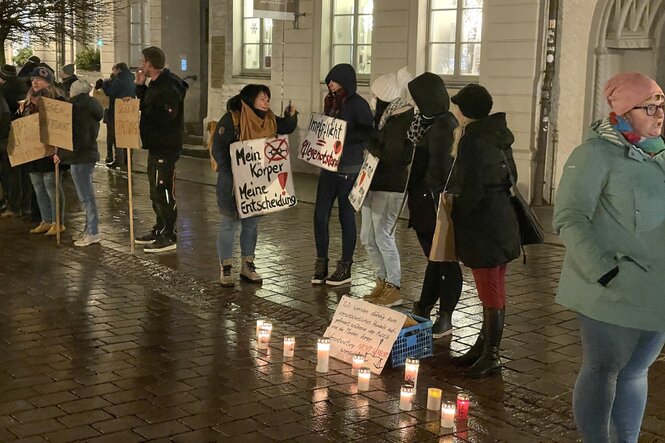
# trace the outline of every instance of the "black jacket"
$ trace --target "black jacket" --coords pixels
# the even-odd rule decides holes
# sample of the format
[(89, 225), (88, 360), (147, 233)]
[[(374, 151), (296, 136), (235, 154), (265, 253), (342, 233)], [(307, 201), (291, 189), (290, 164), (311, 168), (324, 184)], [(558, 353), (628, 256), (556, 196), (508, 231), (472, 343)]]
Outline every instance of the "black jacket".
[(135, 77), (129, 70), (121, 70), (116, 78), (111, 79), (104, 82), (102, 88), (104, 92), (109, 98), (109, 107), (108, 112), (106, 115), (105, 122), (112, 125), (114, 122), (114, 111), (116, 98), (135, 97), (136, 87), (134, 83)]
[(334, 117), (347, 121), (346, 134), (343, 149), (338, 168), (338, 173), (356, 174), (360, 171), (363, 161), (363, 151), (373, 127), (374, 120), (370, 107), (366, 100), (356, 93), (357, 89), (357, 82), (355, 72), (352, 66), (348, 64), (338, 64), (333, 67), (325, 78), (326, 85), (332, 80), (341, 85), (347, 94), (346, 99), (338, 115)]
[(67, 97), (69, 97), (72, 84), (79, 79), (75, 74), (72, 75), (64, 79), (61, 84), (61, 89), (65, 92)]
[(95, 99), (87, 94), (78, 94), (70, 99), (72, 106), (72, 121), (73, 151), (59, 150), (58, 154), (64, 164), (75, 164), (94, 163), (99, 160), (99, 156), (97, 140), (100, 124), (104, 111), (100, 103)]
[(406, 135), (414, 116), (414, 109), (410, 108), (404, 112), (390, 116), (382, 130), (374, 132), (370, 138), (367, 147), (368, 151), (380, 159), (369, 190), (388, 192), (405, 192), (408, 173), (408, 166), (411, 161), (413, 150), (412, 143), (407, 139)]
[(409, 226), (417, 231), (427, 233), (434, 233), (438, 200), (438, 194), (442, 192), (449, 174), (453, 159), (450, 153), (453, 142), (453, 131), (457, 124), (455, 117), (449, 112), (449, 96), (447, 91), (440, 81), (433, 78), (434, 74), (428, 75), (423, 74), (408, 84), (410, 92), (421, 113), (435, 118), (432, 124), (416, 146), (412, 164), (408, 189)]
[(455, 233), (456, 252), (460, 260), (467, 266), (473, 268), (489, 268), (501, 265), (520, 256), (520, 240), (518, 224), (510, 198), (511, 183), (509, 173), (509, 167), (516, 180), (517, 174), (511, 147), (515, 138), (507, 126), (504, 113), (497, 113), (475, 122), (469, 123), (459, 144), (457, 161), (454, 167), (450, 190), (454, 195), (452, 216)]
[(140, 129), (143, 149), (148, 149), (152, 154), (173, 157), (178, 157), (182, 150), (184, 135), (184, 100), (188, 85), (177, 76), (165, 68), (158, 77), (147, 85), (136, 85), (136, 95), (141, 101), (140, 108), (141, 112)]
[(23, 100), (26, 98), (26, 94), (29, 88), (25, 81), (18, 77), (9, 77), (0, 88), (7, 102), (12, 118), (18, 118), (16, 114), (19, 108), (18, 102)]
[(8, 139), (10, 130), (11, 119), (10, 118), (11, 116), (8, 105), (2, 93), (2, 90), (0, 90), (0, 153), (6, 152), (7, 148)]

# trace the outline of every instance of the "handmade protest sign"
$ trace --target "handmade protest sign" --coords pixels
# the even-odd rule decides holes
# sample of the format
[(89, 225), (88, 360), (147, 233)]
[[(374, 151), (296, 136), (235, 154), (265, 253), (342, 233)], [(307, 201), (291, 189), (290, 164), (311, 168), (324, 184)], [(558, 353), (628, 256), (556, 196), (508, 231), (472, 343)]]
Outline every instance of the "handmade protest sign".
[(372, 179), (379, 162), (379, 158), (368, 152), (367, 153), (360, 171), (348, 198), (351, 204), (357, 212), (361, 210), (365, 197), (369, 191)]
[(42, 97), (40, 97), (39, 109), (40, 135), (41, 142), (55, 147), (73, 151), (72, 122), (72, 104), (66, 101), (58, 100)]
[(365, 363), (375, 374), (380, 374), (390, 354), (393, 345), (399, 334), (406, 319), (406, 315), (394, 310), (347, 296), (343, 296), (337, 307), (330, 325), (323, 336), (330, 338), (331, 342), (330, 356), (351, 363), (353, 354), (361, 354), (365, 356)]
[(276, 138), (267, 138), (236, 142), (230, 145), (230, 151), (234, 185), (234, 193), (239, 217), (243, 218), (280, 211), (294, 206), (298, 203), (294, 190), (289, 155), (288, 136), (279, 134)]
[(115, 132), (115, 138), (116, 146), (120, 148), (141, 149), (139, 126), (140, 114), (139, 115), (140, 100), (132, 98), (124, 99), (119, 98), (115, 100), (115, 112), (114, 116)]
[(8, 143), (8, 154), (10, 163), (12, 167), (30, 162), (31, 161), (54, 155), (55, 149), (51, 146), (43, 144), (40, 140), (40, 123), (38, 114), (32, 114), (12, 121)]
[(338, 167), (343, 148), (343, 144), (346, 132), (346, 121), (327, 116), (319, 113), (312, 113), (305, 138), (299, 150), (298, 157), (303, 160), (315, 166), (331, 171), (336, 172)]

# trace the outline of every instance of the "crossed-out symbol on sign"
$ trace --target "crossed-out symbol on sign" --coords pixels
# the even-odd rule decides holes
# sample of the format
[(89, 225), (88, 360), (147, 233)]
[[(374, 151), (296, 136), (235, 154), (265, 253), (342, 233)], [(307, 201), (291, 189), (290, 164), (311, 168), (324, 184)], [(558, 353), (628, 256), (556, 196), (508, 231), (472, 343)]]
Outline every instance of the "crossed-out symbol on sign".
[(265, 157), (267, 158), (269, 162), (276, 161), (282, 161), (287, 159), (289, 154), (288, 150), (288, 146), (286, 138), (277, 138), (266, 142), (264, 150)]

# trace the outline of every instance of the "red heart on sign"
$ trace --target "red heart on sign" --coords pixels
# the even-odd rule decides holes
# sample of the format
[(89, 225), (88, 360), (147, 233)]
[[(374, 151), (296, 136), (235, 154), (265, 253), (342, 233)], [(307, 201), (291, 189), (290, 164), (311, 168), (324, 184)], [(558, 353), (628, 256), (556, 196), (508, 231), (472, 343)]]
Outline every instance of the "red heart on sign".
[(337, 156), (338, 155), (341, 153), (343, 147), (341, 141), (337, 140), (336, 140), (334, 144), (334, 152)]

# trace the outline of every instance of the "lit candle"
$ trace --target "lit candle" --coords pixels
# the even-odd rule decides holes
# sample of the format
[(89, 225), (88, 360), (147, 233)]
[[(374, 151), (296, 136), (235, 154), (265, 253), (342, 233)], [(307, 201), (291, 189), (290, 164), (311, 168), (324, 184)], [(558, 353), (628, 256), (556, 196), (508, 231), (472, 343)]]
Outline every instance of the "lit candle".
[(323, 373), (328, 372), (329, 362), (329, 351), (331, 342), (329, 338), (324, 337), (318, 339), (317, 346), (317, 361), (316, 372), (320, 372)]
[(365, 358), (364, 360), (364, 355), (360, 354), (356, 354), (352, 356), (352, 369), (351, 374), (353, 375), (357, 375), (358, 373), (359, 368), (364, 364)]
[(457, 396), (457, 409), (456, 418), (459, 420), (467, 420), (470, 402), (470, 396), (464, 392), (460, 392)]
[(445, 402), (441, 409), (441, 427), (447, 428), (451, 428), (454, 426), (455, 414), (455, 404), (452, 402)]
[(432, 411), (436, 411), (438, 412), (441, 408), (442, 389), (437, 388), (429, 388), (428, 391), (427, 405), (427, 409)]
[(411, 411), (412, 407), (412, 401), (414, 389), (413, 386), (406, 384), (408, 385), (402, 385), (400, 392), (400, 402), (399, 404), (400, 410), (407, 411)]
[(259, 329), (258, 344), (257, 348), (261, 350), (267, 350), (268, 348), (269, 343), (271, 334), (271, 328), (266, 327), (265, 324)]
[(264, 323), (265, 321), (261, 319), (256, 321), (256, 336), (258, 339), (259, 334), (259, 330)]
[(404, 380), (406, 384), (412, 385), (415, 389), (417, 385), (417, 381), (419, 365), (419, 360), (412, 358), (407, 358), (405, 364), (405, 371)]
[(286, 357), (292, 357), (294, 356), (295, 344), (295, 337), (284, 337), (283, 348), (283, 356)]
[(364, 367), (363, 368), (359, 368), (358, 373), (358, 389), (361, 391), (365, 391), (369, 390), (371, 372), (370, 368)]

